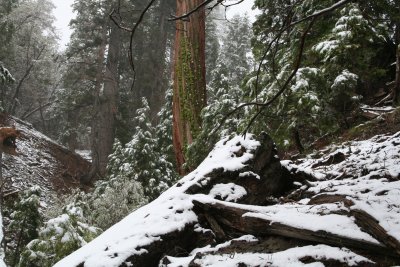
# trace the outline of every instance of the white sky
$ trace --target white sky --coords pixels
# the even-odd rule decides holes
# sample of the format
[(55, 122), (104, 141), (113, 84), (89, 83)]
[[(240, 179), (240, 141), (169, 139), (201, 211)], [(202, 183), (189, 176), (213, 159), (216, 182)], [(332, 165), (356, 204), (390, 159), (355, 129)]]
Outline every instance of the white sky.
[[(52, 0), (56, 7), (54, 14), (56, 18), (55, 26), (59, 30), (60, 36), (60, 49), (63, 50), (65, 49), (65, 46), (68, 42), (72, 31), (70, 29), (68, 25), (70, 20), (72, 19), (74, 15), (72, 11), (71, 5), (74, 0)], [(235, 6), (229, 7), (227, 14), (228, 19), (237, 13), (241, 14), (248, 13), (252, 21), (257, 13), (257, 11), (251, 10), (251, 8), (254, 2), (253, 0), (246, 0), (241, 3)], [(226, 1), (234, 3), (239, 0), (228, 0)]]
[(68, 25), (71, 19), (73, 18), (74, 14), (73, 15), (71, 4), (72, 4), (74, 0), (52, 0), (56, 7), (54, 11), (54, 15), (56, 18), (55, 27), (59, 30), (60, 36), (60, 49), (63, 50), (65, 49), (65, 45), (68, 43), (70, 36), (72, 32)]

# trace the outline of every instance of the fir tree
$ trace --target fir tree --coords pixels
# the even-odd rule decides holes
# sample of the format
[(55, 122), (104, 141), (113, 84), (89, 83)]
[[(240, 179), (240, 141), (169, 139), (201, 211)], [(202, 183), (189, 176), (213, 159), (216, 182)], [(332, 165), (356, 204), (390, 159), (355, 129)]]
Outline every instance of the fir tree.
[[(171, 184), (171, 176), (172, 178), (171, 165), (167, 159), (167, 155), (161, 155), (161, 151), (156, 148), (157, 140), (155, 136), (155, 130), (150, 121), (150, 110), (146, 99), (142, 97), (142, 107), (137, 109), (135, 118), (134, 119), (136, 126), (132, 140), (123, 147), (117, 142), (115, 146), (115, 151), (110, 157), (109, 171), (111, 179), (117, 178), (140, 183), (144, 191), (144, 195), (150, 199), (154, 199)], [(168, 129), (164, 127), (159, 129), (159, 133)]]

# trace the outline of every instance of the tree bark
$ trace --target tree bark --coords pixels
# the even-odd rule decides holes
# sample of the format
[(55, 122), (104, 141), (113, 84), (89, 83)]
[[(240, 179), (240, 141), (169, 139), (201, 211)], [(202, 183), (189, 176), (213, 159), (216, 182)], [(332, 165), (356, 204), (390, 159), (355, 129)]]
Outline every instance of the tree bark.
[(391, 249), (393, 247), (385, 247), (384, 245), (374, 243), (360, 239), (343, 236), (324, 231), (313, 231), (306, 229), (302, 229), (298, 228), (278, 222), (274, 222), (269, 220), (254, 217), (242, 216), (246, 213), (252, 211), (246, 209), (225, 205), (222, 203), (202, 203), (197, 201), (193, 201), (194, 206), (205, 213), (215, 217), (216, 220), (222, 229), (232, 232), (233, 231), (239, 231), (243, 233), (250, 234), (257, 236), (265, 236), (274, 235), (325, 244), (340, 247), (344, 246), (351, 249), (355, 249), (378, 254), (390, 257), (396, 257), (397, 251)]
[(105, 174), (108, 161), (108, 156), (111, 154), (115, 136), (115, 120), (117, 112), (119, 85), (119, 73), (118, 69), (121, 39), (120, 36), (120, 32), (117, 26), (113, 25), (111, 30), (107, 62), (104, 79), (104, 86), (99, 113), (99, 139), (101, 142), (98, 148), (100, 172), (101, 176)]
[[(204, 7), (192, 14), (188, 19), (178, 19), (176, 22), (176, 31), (174, 49), (174, 82), (173, 105), (173, 143), (179, 174), (183, 175), (186, 171), (182, 167), (185, 162), (184, 150), (188, 144), (192, 143), (193, 139), (199, 131), (201, 126), (201, 121), (200, 112), (206, 104), (205, 65), (205, 11)], [(178, 17), (192, 10), (201, 4), (203, 0), (177, 0), (177, 10), (176, 15)]]
[(400, 101), (400, 22), (395, 25), (395, 36), (396, 56), (396, 69), (395, 82), (393, 90), (393, 103), (394, 105), (398, 105)]
[(83, 177), (82, 178), (81, 182), (87, 184), (94, 180), (98, 176), (100, 176), (100, 163), (99, 146), (101, 141), (99, 136), (100, 128), (99, 118), (100, 104), (100, 97), (101, 89), (103, 82), (104, 60), (106, 45), (106, 39), (107, 35), (106, 30), (103, 30), (102, 42), (99, 48), (97, 58), (97, 67), (95, 80), (94, 97), (94, 113), (91, 129), (91, 148), (92, 164), (91, 169), (88, 175)]

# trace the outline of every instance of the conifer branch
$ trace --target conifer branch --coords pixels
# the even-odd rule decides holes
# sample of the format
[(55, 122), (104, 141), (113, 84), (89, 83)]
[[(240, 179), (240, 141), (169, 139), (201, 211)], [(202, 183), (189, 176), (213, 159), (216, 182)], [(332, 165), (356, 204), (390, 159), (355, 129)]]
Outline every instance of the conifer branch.
[(297, 25), (306, 21), (311, 21), (306, 29), (303, 33), (301, 37), (299, 54), (295, 63), (295, 66), (292, 72), (281, 88), (272, 98), (265, 102), (257, 102), (259, 101), (244, 103), (238, 106), (224, 116), (221, 121), (219, 125), (213, 132), (217, 132), (223, 125), (227, 119), (235, 113), (243, 108), (250, 106), (261, 107), (261, 109), (252, 117), (243, 134), (245, 134), (254, 122), (259, 115), (263, 112), (265, 108), (271, 105), (278, 97), (282, 95), (296, 74), (300, 66), (303, 54), (305, 40), (307, 35), (315, 21), (320, 17), (341, 7), (355, 0), (343, 0), (331, 5), (331, 6), (315, 12), (312, 14), (303, 18), (290, 23), (285, 26), (285, 23), (276, 35), (268, 44), (259, 63), (257, 70), (255, 88), (256, 92), (258, 89), (261, 71), (261, 67), (263, 66), (263, 62), (268, 54), (271, 50), (273, 45), (279, 41), (281, 37), (284, 32), (290, 30), (293, 26)]

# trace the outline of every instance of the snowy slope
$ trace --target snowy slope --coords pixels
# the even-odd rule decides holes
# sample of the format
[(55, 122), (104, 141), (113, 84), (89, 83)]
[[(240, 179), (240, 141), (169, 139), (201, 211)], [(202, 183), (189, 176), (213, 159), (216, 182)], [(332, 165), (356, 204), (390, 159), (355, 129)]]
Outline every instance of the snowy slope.
[[(57, 267), (85, 266), (83, 267), (142, 266), (137, 259), (146, 254), (153, 255), (151, 249), (165, 242), (172, 242), (168, 238), (168, 233), (178, 233), (188, 229), (206, 236), (212, 230), (214, 242), (196, 248), (184, 247), (185, 253), (173, 253), (165, 248), (164, 254), (170, 255), (163, 258), (155, 258), (151, 266), (310, 266), (320, 266), (324, 263), (328, 263), (332, 266), (382, 266), (382, 261), (399, 264), (400, 218), (400, 132), (390, 136), (378, 136), (366, 141), (347, 143), (337, 147), (332, 147), (318, 154), (296, 161), (281, 161), (282, 165), (289, 171), (293, 187), (268, 207), (236, 203), (248, 193), (246, 189), (236, 183), (215, 184), (203, 193), (188, 194), (189, 189), (196, 186), (206, 188), (215, 170), (236, 171), (239, 177), (258, 176), (247, 169), (247, 163), (254, 157), (254, 152), (260, 145), (254, 136), (240, 137), (220, 141), (201, 165), (153, 202), (135, 211), (91, 242), (55, 265)], [(204, 213), (215, 217), (207, 220), (211, 224), (204, 224), (200, 216), (205, 215), (197, 210), (194, 203), (201, 203), (209, 208), (211, 212), (214, 207), (222, 207), (221, 213)], [(371, 228), (359, 221), (359, 214), (367, 214), (377, 226)], [(251, 236), (243, 233), (255, 225), (260, 226)], [(369, 254), (369, 247), (378, 254), (384, 253), (380, 256)], [(238, 217), (223, 217), (237, 211)], [(336, 246), (342, 242), (353, 247)], [(217, 237), (225, 232), (224, 241)], [(378, 233), (374, 232), (375, 227), (382, 230)], [(153, 257), (162, 257), (158, 254)]]
[(52, 193), (67, 191), (74, 187), (80, 186), (79, 177), (88, 171), (90, 163), (78, 155), (70, 151), (36, 130), (28, 123), (0, 113), (0, 124), (6, 126), (13, 126), (21, 132), (21, 136), (17, 139), (17, 151), (18, 155), (12, 156), (3, 154), (3, 176), (6, 182), (6, 186), (5, 195), (23, 190), (35, 185), (40, 187), (43, 191), (43, 195), (54, 194)]

